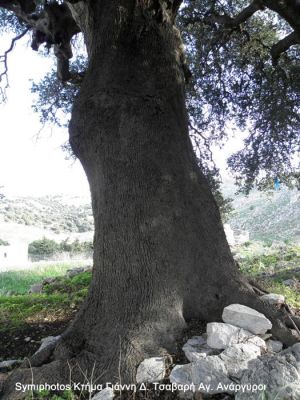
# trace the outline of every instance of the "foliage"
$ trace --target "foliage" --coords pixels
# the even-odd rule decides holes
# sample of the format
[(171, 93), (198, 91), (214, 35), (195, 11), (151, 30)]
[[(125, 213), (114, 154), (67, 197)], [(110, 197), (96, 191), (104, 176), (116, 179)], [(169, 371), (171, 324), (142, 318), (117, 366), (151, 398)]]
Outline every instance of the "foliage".
[(94, 243), (85, 241), (86, 242), (81, 242), (77, 239), (73, 242), (69, 242), (69, 241), (68, 237), (67, 239), (58, 244), (58, 251), (61, 252), (80, 253), (88, 252), (92, 252), (93, 250), (93, 244)]
[[(211, 155), (211, 149), (214, 144), (220, 146), (234, 133), (243, 130), (248, 132), (244, 148), (230, 157), (229, 164), (236, 177), (237, 181), (247, 193), (256, 185), (260, 189), (270, 188), (274, 180), (278, 178), (283, 182), (300, 187), (298, 161), (294, 158), (300, 152), (299, 117), (300, 83), (299, 74), (300, 66), (299, 62), (300, 54), (298, 47), (289, 47), (287, 51), (274, 57), (274, 47), (291, 29), (281, 11), (286, 6), (282, 4), (277, 14), (269, 9), (258, 12), (236, 24), (232, 22), (248, 4), (241, 0), (219, 1), (185, 0), (179, 14), (178, 23), (186, 48), (186, 54), (192, 78), (187, 88), (187, 104), (190, 120), (191, 137), (196, 148), (200, 166), (209, 178), (210, 183), (214, 179), (212, 187), (218, 203), (227, 210), (228, 202), (223, 201), (219, 188), (218, 171), (215, 167)], [(37, 94), (34, 110), (40, 113), (42, 123), (50, 122), (66, 126), (74, 98), (78, 92), (82, 78), (87, 67), (87, 56), (79, 52), (71, 66), (71, 80), (60, 83), (52, 70), (41, 82), (33, 84), (32, 91)], [(23, 24), (7, 11), (2, 11), (2, 21), (0, 27), (17, 29)], [(42, 8), (42, 3), (38, 3), (38, 8)]]
[[(192, 1), (185, 1), (179, 15), (178, 22), (186, 48), (187, 57), (192, 76), (191, 81), (187, 87), (187, 105), (190, 118), (191, 137), (196, 148), (200, 166), (208, 177), (216, 199), (224, 216), (229, 210), (229, 202), (221, 196), (218, 171), (214, 165), (211, 154), (211, 146), (216, 145), (220, 146), (236, 131), (245, 130), (249, 132), (245, 142), (245, 147), (229, 159), (229, 164), (236, 177), (237, 182), (248, 193), (255, 185), (260, 189), (270, 188), (275, 178), (294, 186), (300, 185), (299, 176), (293, 157), (300, 149), (299, 120), (300, 81), (298, 77), (300, 52), (293, 48), (281, 57), (276, 67), (272, 61), (270, 52), (272, 47), (289, 28), (286, 22), (269, 11), (258, 13), (234, 29), (225, 28), (219, 23), (211, 22), (207, 16), (217, 14), (235, 17), (246, 4), (238, 0), (228, 2)], [(33, 92), (39, 94), (34, 109), (40, 113), (42, 122), (65, 124), (67, 119), (63, 115), (69, 115), (71, 105), (79, 87), (71, 84), (60, 84), (52, 70), (41, 82), (33, 84)], [(72, 67), (74, 71), (85, 71), (87, 61), (84, 56), (76, 60)]]
[(1, 8), (0, 9), (0, 33), (14, 32), (16, 34), (20, 33), (24, 28), (24, 27), (20, 22), (14, 13), (8, 11)]
[[(55, 69), (53, 69), (38, 83), (33, 82), (31, 92), (37, 95), (35, 103), (33, 105), (33, 110), (40, 115), (40, 120), (42, 124), (55, 124), (59, 126), (67, 126), (69, 117), (74, 99), (78, 93), (80, 86), (79, 84), (62, 83), (62, 82), (58, 80)], [(83, 73), (87, 67), (87, 59), (81, 54), (71, 65), (71, 71), (74, 73)]]
[(9, 242), (4, 240), (0, 238), (0, 246), (9, 246), (10, 245)]
[(30, 243), (28, 247), (28, 251), (29, 255), (34, 256), (52, 256), (55, 254), (65, 252), (72, 253), (76, 253), (93, 252), (93, 246), (92, 242), (81, 242), (77, 239), (73, 242), (69, 242), (68, 238), (59, 243), (53, 240), (52, 240), (45, 237), (40, 240), (36, 240)]
[[(239, 183), (243, 185), (247, 193), (255, 183), (262, 189), (271, 185), (275, 176), (290, 182), (298, 178), (291, 157), (300, 150), (299, 119), (300, 82), (298, 75), (300, 54), (297, 48), (290, 51), (281, 57), (277, 66), (273, 65), (270, 53), (272, 47), (287, 30), (287, 25), (274, 14), (266, 11), (256, 14), (238, 27), (230, 29), (210, 20), (208, 16), (215, 14), (234, 17), (246, 4), (238, 0), (227, 2), (196, 1), (186, 1), (181, 13), (179, 23), (187, 48), (187, 54), (193, 77), (189, 87), (187, 103), (191, 121), (206, 139), (202, 142), (210, 145), (223, 143), (235, 127), (249, 132), (244, 149), (231, 157), (229, 164)], [(203, 158), (207, 157), (204, 151)]]
[(28, 251), (29, 255), (42, 255), (49, 256), (53, 255), (57, 252), (59, 251), (59, 245), (53, 240), (47, 239), (45, 236), (44, 238), (40, 240), (36, 240), (30, 243), (28, 247)]

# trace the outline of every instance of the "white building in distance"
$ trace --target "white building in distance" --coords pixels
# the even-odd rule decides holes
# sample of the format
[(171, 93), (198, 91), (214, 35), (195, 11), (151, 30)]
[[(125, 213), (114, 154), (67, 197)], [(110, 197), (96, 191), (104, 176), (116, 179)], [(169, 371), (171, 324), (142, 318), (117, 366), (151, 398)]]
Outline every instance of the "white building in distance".
[(24, 266), (24, 264), (28, 265), (28, 244), (26, 243), (15, 243), (5, 246), (1, 245), (0, 248), (0, 271), (4, 271), (7, 267)]

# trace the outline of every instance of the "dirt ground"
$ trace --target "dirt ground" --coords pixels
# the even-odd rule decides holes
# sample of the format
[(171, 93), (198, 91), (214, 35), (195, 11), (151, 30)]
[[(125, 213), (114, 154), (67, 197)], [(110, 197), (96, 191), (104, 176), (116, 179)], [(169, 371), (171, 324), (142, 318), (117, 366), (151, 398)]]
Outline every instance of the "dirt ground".
[(47, 323), (35, 323), (29, 324), (0, 333), (0, 355), (3, 360), (16, 359), (22, 359), (31, 355), (40, 347), (42, 339), (48, 336), (56, 336), (62, 333), (66, 328), (68, 326), (69, 320), (58, 321)]

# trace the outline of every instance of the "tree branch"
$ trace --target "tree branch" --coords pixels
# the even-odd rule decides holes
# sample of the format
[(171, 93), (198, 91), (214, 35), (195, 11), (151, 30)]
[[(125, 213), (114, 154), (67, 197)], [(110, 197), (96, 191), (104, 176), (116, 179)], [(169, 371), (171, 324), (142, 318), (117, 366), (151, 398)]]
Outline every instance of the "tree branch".
[(250, 18), (258, 11), (264, 9), (264, 7), (261, 0), (254, 0), (250, 5), (245, 8), (238, 14), (235, 17), (231, 17), (227, 15), (214, 15), (211, 17), (213, 22), (214, 22), (225, 25), (225, 27), (232, 28), (238, 27), (241, 24), (245, 22)]
[[(7, 74), (8, 70), (8, 66), (7, 61), (8, 55), (13, 49), (16, 42), (26, 35), (26, 34), (29, 30), (29, 28), (27, 28), (21, 33), (12, 39), (10, 46), (4, 53), (4, 54), (0, 56), (0, 62), (3, 63), (4, 67), (3, 73), (2, 71), (0, 74), (0, 83), (5, 76), (6, 79), (6, 83), (4, 89), (5, 90), (9, 85)], [(1, 88), (2, 96), (2, 97), (6, 97), (3, 94), (3, 92)]]
[(294, 31), (272, 46), (271, 50), (272, 62), (273, 60), (273, 65), (277, 65), (279, 59), (281, 54), (287, 51), (291, 46), (295, 45), (300, 44), (300, 35)]
[[(54, 46), (54, 52), (58, 61), (58, 78), (66, 82), (70, 76), (69, 69), (69, 60), (72, 56), (72, 51), (70, 42), (72, 37), (81, 31), (76, 23), (66, 3), (50, 2), (45, 2), (44, 6), (42, 10), (38, 9), (34, 0), (15, 0), (11, 1), (5, 0), (0, 0), (0, 7), (12, 12), (27, 26), (26, 33), (30, 28), (33, 33), (31, 46), (33, 50), (38, 50), (40, 45), (45, 44), (48, 49)], [(0, 76), (0, 79), (7, 74), (6, 56), (2, 61), (4, 62), (5, 70)], [(75, 0), (71, 0), (71, 2), (78, 2)]]
[(264, 6), (275, 12), (282, 18), (292, 27), (294, 31), (298, 32), (300, 35), (300, 5), (298, 0), (287, 0), (281, 1), (267, 0), (263, 0)]
[(202, 16), (197, 16), (189, 18), (185, 18), (186, 25), (199, 22), (203, 22), (211, 24), (218, 24), (223, 25), (227, 28), (233, 28), (237, 27), (251, 17), (258, 11), (264, 9), (264, 6), (262, 0), (253, 0), (251, 4), (244, 9), (238, 14), (234, 18), (226, 14), (221, 15), (219, 14), (213, 13), (204, 17)]

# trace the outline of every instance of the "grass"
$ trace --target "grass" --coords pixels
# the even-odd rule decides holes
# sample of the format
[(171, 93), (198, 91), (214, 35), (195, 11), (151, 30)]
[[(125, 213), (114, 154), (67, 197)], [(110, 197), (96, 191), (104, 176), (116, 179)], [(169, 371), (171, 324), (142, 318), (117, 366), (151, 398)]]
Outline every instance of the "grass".
[(300, 294), (299, 290), (291, 288), (279, 282), (268, 280), (260, 280), (261, 283), (264, 288), (268, 291), (272, 293), (281, 294), (285, 297), (287, 304), (291, 306), (296, 308), (300, 308)]
[(33, 284), (41, 282), (44, 278), (57, 277), (65, 275), (66, 271), (74, 266), (69, 263), (60, 263), (62, 264), (44, 265), (40, 265), (30, 269), (25, 270), (13, 271), (4, 272), (0, 273), (0, 296), (7, 295), (7, 294), (12, 295), (26, 294), (30, 288)]
[(69, 390), (64, 391), (63, 393), (59, 395), (53, 394), (48, 390), (40, 390), (42, 391), (32, 393), (28, 393), (26, 397), (25, 396), (25, 400), (75, 400), (80, 398), (74, 394), (73, 391)]
[[(0, 332), (10, 330), (20, 326), (26, 323), (33, 323), (43, 321), (57, 321), (65, 318), (72, 310), (77, 309), (87, 294), (89, 284), (91, 280), (91, 272), (84, 272), (71, 278), (62, 277), (58, 277), (57, 281), (52, 285), (46, 285), (44, 294), (22, 294), (7, 296), (0, 296)], [(23, 290), (28, 284), (28, 280), (25, 274), (25, 282), (22, 282), (22, 276), (18, 279), (19, 287)]]
[[(0, 273), (0, 333), (27, 323), (37, 323), (45, 321), (57, 321), (62, 320), (76, 310), (87, 294), (88, 288), (91, 281), (91, 272), (84, 272), (67, 279), (64, 275), (70, 264), (57, 264), (42, 266), (29, 270)], [(284, 295), (288, 304), (293, 307), (300, 308), (300, 294), (297, 288), (289, 287), (283, 284), (283, 280), (294, 278), (300, 280), (300, 271), (295, 270), (300, 264), (300, 247), (288, 244), (278, 248), (268, 250), (263, 254), (251, 253), (251, 247), (248, 243), (240, 250), (244, 257), (239, 261), (242, 272), (258, 281), (267, 291)], [(28, 294), (28, 290), (32, 284), (40, 282), (47, 277), (57, 277), (56, 281), (43, 287), (43, 294)], [(261, 275), (264, 271), (268, 275)]]
[(239, 254), (242, 254), (242, 258), (239, 259), (240, 268), (243, 273), (259, 282), (263, 288), (270, 292), (284, 295), (288, 304), (293, 307), (300, 308), (300, 295), (299, 288), (286, 286), (283, 281), (290, 279), (294, 279), (300, 281), (300, 272), (299, 268), (300, 264), (300, 246), (287, 243), (276, 248), (270, 248), (263, 254), (254, 254), (249, 251), (249, 245), (241, 247)]

